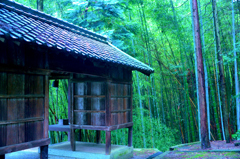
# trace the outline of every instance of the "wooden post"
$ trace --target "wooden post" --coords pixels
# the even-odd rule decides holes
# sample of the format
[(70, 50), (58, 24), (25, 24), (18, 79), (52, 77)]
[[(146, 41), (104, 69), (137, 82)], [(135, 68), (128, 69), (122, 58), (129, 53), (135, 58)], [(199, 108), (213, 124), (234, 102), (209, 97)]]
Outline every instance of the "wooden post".
[(111, 151), (111, 131), (106, 131), (106, 151), (105, 149), (106, 155), (110, 155)]
[(101, 133), (100, 130), (96, 130), (96, 143), (99, 144), (100, 144), (101, 137)]
[(45, 99), (44, 103), (45, 101), (44, 118), (44, 133), (43, 137), (46, 138), (48, 138), (49, 122), (49, 79), (47, 74), (45, 77), (45, 98), (43, 99)]
[(108, 80), (106, 83), (106, 103), (105, 108), (106, 112), (105, 119), (106, 126), (110, 126), (111, 124), (111, 107), (110, 103), (111, 97), (111, 86), (110, 88), (111, 83), (109, 82), (112, 82)]
[(0, 154), (0, 159), (5, 159), (5, 154), (1, 155)]
[(132, 147), (132, 134), (133, 130), (132, 132), (133, 128), (132, 130), (133, 127), (132, 126), (128, 128), (128, 147)]
[(83, 129), (79, 129), (78, 141), (81, 141), (82, 136), (81, 135), (81, 130)]
[(74, 105), (73, 107), (74, 103), (74, 83), (71, 82), (71, 80), (69, 80), (70, 90), (70, 99), (69, 97), (70, 101), (70, 109), (71, 107), (70, 112), (71, 112), (70, 125), (70, 130), (71, 128), (70, 135), (70, 140), (72, 152), (73, 151), (77, 150), (74, 148), (76, 147), (75, 144), (75, 129), (73, 128), (74, 114), (73, 109), (74, 111)]
[[(70, 126), (71, 120), (71, 84), (69, 79), (68, 82), (68, 122)], [(68, 131), (68, 141), (71, 141), (71, 131), (72, 130)]]
[(40, 159), (48, 159), (48, 145), (44, 145), (46, 146), (40, 146)]
[(71, 139), (70, 134), (71, 136), (71, 131), (66, 132), (68, 133), (68, 141), (72, 140)]

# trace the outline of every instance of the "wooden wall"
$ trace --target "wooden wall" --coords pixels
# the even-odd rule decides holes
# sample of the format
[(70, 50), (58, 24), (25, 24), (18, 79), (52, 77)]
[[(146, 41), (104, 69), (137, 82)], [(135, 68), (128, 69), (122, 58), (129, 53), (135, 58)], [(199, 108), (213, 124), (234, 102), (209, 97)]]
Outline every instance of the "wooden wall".
[(115, 125), (122, 124), (130, 122), (132, 122), (131, 119), (131, 99), (131, 84), (111, 83), (110, 85), (111, 103), (110, 101), (111, 117), (111, 125)]
[(42, 139), (44, 134), (44, 121), (45, 89), (45, 75), (37, 75), (17, 73), (7, 72), (0, 72), (0, 147), (38, 140)]
[(128, 123), (132, 122), (132, 85), (131, 72), (121, 69), (113, 70), (115, 69), (110, 69), (108, 78), (75, 74), (73, 78), (70, 81), (72, 89), (72, 98), (73, 107), (72, 105), (73, 113), (73, 124), (76, 125), (106, 126), (110, 126)]
[(105, 125), (105, 100), (106, 102), (105, 95), (106, 83), (104, 82), (82, 82), (78, 83), (74, 83), (74, 90), (73, 94), (74, 98), (74, 124), (81, 125), (106, 126)]

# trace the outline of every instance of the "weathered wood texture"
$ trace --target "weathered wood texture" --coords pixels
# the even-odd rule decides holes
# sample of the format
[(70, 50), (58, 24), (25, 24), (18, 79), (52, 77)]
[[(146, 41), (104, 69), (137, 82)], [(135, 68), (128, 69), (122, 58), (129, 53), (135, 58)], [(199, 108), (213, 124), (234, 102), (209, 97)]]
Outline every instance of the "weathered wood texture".
[(127, 84), (111, 83), (110, 88), (111, 100), (110, 104), (111, 112), (111, 125), (116, 125), (131, 122), (131, 84)]
[(46, 139), (43, 139), (27, 142), (19, 144), (12, 145), (1, 147), (0, 148), (0, 155), (13, 152), (22, 150), (31, 148), (36, 147), (47, 145), (51, 144), (50, 143), (50, 139), (48, 138), (44, 138)]
[[(117, 129), (129, 127), (133, 126), (132, 119), (132, 96), (131, 92), (132, 78), (132, 71), (122, 67), (110, 67), (106, 63), (93, 61), (87, 59), (77, 58), (72, 55), (68, 56), (60, 51), (43, 45), (31, 44), (21, 41), (7, 38), (0, 41), (0, 133), (0, 149), (10, 146), (12, 151), (33, 147), (35, 145), (41, 146), (42, 154), (47, 153), (46, 148), (47, 143), (40, 142), (36, 145), (35, 142), (48, 138), (48, 97), (48, 75), (55, 80), (54, 74), (61, 78), (70, 78), (71, 87), (69, 87), (69, 114), (70, 124), (69, 128), (71, 133), (71, 144), (75, 142), (74, 134), (76, 129), (105, 130), (107, 136), (106, 153), (109, 154), (111, 150), (111, 131)], [(100, 143), (100, 132), (97, 130), (97, 142)], [(75, 150), (75, 144), (71, 147)]]
[(49, 128), (50, 131), (70, 131), (71, 127), (73, 129), (82, 129), (95, 130), (112, 131), (117, 129), (126, 128), (133, 126), (133, 123), (132, 122), (128, 122), (130, 123), (121, 124), (110, 126), (100, 126), (84, 125), (57, 125), (59, 124), (54, 125), (50, 125)]
[(0, 108), (0, 147), (28, 142), (36, 140), (39, 140), (43, 138), (44, 113), (44, 86), (45, 82), (44, 75), (34, 75), (18, 73), (0, 72)]
[[(131, 106), (131, 102), (132, 98), (131, 93), (131, 84), (122, 84), (110, 82), (79, 82), (74, 84), (74, 86), (72, 94), (74, 102), (73, 111), (73, 119), (74, 117), (73, 124), (76, 125), (81, 125), (104, 126), (108, 126), (122, 124), (132, 122), (131, 117), (132, 113)], [(110, 120), (109, 122), (108, 124), (108, 120)]]
[[(97, 130), (96, 141), (98, 143), (100, 143), (100, 130), (104, 130), (106, 134), (106, 153), (108, 156), (111, 152), (111, 131), (114, 130), (124, 128), (129, 128), (129, 146), (132, 146), (132, 125), (133, 127), (132, 118), (132, 88), (131, 73), (120, 70), (118, 73), (110, 72), (108, 78), (90, 77), (83, 75), (71, 75), (69, 83), (69, 91), (70, 95), (68, 96), (69, 102), (69, 112), (71, 112), (70, 117), (71, 118), (69, 127), (71, 132), (71, 145), (73, 152), (75, 149), (75, 129), (82, 129)], [(56, 128), (56, 130), (67, 130), (65, 125), (65, 128), (61, 127)]]
[[(101, 140), (101, 132), (98, 130), (96, 130), (96, 143), (99, 144), (100, 144)], [(81, 134), (81, 133), (80, 132), (80, 134)]]
[(75, 84), (73, 89), (74, 89), (73, 93), (74, 99), (74, 108), (73, 106), (74, 112), (74, 119), (73, 123), (77, 125), (85, 125), (104, 126), (105, 124), (105, 83), (101, 82), (80, 82)]
[(105, 154), (108, 155), (111, 153), (111, 131), (107, 131), (105, 132), (106, 134), (106, 145)]
[(71, 147), (72, 151), (75, 151), (76, 150), (75, 135), (75, 129), (73, 129), (74, 119), (74, 95), (73, 97), (74, 92), (74, 88), (75, 84), (73, 83), (69, 83), (69, 88), (71, 95), (69, 100), (70, 106), (70, 114), (71, 112), (70, 121), (70, 139)]
[(128, 128), (128, 146), (131, 147), (132, 147), (132, 132), (133, 134), (132, 130), (133, 132), (133, 127), (132, 126)]
[(48, 145), (43, 145), (45, 146), (40, 146), (40, 159), (48, 159)]

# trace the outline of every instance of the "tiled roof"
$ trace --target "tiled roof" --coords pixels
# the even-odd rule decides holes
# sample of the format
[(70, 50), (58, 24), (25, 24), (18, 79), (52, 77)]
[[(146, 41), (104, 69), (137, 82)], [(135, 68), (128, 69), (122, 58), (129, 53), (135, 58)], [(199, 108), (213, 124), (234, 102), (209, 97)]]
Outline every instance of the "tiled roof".
[(0, 7), (0, 37), (10, 37), (17, 40), (23, 40), (30, 43), (35, 43), (39, 45), (43, 45), (61, 50), (67, 54), (71, 54), (74, 56), (79, 56), (101, 62), (105, 62), (109, 64), (115, 65), (119, 65), (133, 70), (137, 70), (143, 73), (148, 75), (154, 72), (152, 68), (134, 58), (123, 52), (108, 42), (107, 38), (98, 34), (77, 26), (62, 20), (58, 19), (46, 14), (33, 9), (27, 7), (15, 2), (7, 0), (1, 0)]

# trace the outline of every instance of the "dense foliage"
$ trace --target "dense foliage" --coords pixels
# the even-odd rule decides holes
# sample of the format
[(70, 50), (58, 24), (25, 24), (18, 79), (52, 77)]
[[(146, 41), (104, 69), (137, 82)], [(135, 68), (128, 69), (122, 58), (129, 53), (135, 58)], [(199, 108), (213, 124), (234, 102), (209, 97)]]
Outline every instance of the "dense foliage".
[[(154, 147), (164, 150), (169, 146), (182, 142), (183, 143), (195, 141), (199, 141), (198, 98), (195, 71), (195, 60), (192, 20), (191, 1), (184, 0), (88, 0), (43, 0), (43, 11), (56, 17), (61, 18), (72, 23), (89, 29), (109, 37), (113, 44), (129, 54), (151, 66), (155, 69), (155, 73), (149, 77), (134, 71), (133, 83), (134, 89), (133, 99), (134, 115), (134, 139), (133, 141), (134, 147)], [(234, 61), (239, 62), (239, 58), (234, 57), (234, 50), (239, 52), (240, 48), (239, 35), (239, 26), (240, 2), (234, 2), (234, 9), (232, 9), (232, 2), (225, 0), (217, 0), (215, 8), (217, 11), (217, 15), (213, 14), (214, 5), (215, 0), (202, 0), (197, 2), (199, 3), (199, 11), (203, 52), (204, 55), (205, 75), (207, 83), (207, 97), (210, 122), (209, 120), (211, 140), (220, 140), (225, 139), (224, 131), (228, 130), (230, 134), (237, 132), (236, 97), (235, 83), (234, 68)], [(58, 117), (62, 118), (67, 116), (66, 108), (67, 104), (67, 98), (66, 91), (67, 81), (61, 79), (57, 104), (56, 100), (56, 92), (55, 88), (50, 87), (50, 124), (57, 122)], [(112, 135), (112, 142), (115, 144), (127, 144), (126, 129), (115, 131)], [(84, 141), (90, 141), (94, 140), (94, 132), (85, 130), (83, 133)], [(37, 7), (37, 0), (15, 0), (36, 9)], [(220, 91), (223, 86), (219, 81), (221, 76), (225, 76), (226, 97), (220, 95)], [(57, 134), (56, 131), (52, 142), (57, 142), (67, 139), (66, 134)], [(219, 63), (223, 63), (224, 73), (221, 75), (219, 71)], [(216, 34), (219, 34), (219, 43), (216, 43)], [(217, 56), (223, 56), (223, 61), (219, 61)], [(226, 104), (227, 105), (223, 105), (222, 98), (226, 98)], [(217, 18), (218, 26), (213, 22)], [(56, 112), (60, 112), (60, 116), (56, 116)], [(221, 115), (223, 108), (225, 115)], [(215, 32), (217, 26), (219, 31)], [(228, 122), (222, 124), (224, 120)]]

